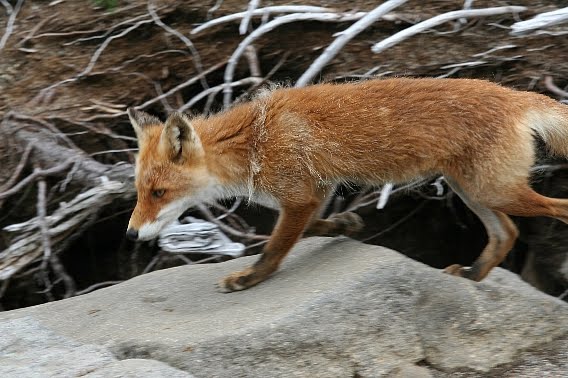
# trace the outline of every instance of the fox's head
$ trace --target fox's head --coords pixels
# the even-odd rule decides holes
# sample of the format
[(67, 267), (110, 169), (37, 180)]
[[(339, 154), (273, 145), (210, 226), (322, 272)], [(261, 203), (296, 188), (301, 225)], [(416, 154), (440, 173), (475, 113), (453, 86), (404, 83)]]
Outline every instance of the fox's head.
[(139, 146), (139, 152), (136, 159), (136, 174), (137, 203), (128, 225), (127, 235), (130, 239), (148, 240), (156, 237), (163, 227), (177, 219), (187, 208), (203, 197), (214, 184), (214, 180), (207, 168), (204, 151), (200, 139), (187, 116), (180, 113), (174, 113), (163, 123), (158, 119), (146, 113), (129, 108), (128, 114), (136, 134)]

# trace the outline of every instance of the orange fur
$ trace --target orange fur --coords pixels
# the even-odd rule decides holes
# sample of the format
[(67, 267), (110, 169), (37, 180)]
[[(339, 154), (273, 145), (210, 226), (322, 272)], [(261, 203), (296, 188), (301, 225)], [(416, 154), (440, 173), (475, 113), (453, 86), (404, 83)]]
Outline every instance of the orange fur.
[[(229, 277), (220, 284), (228, 291), (244, 289), (261, 281), (277, 269), (282, 259), (305, 230), (321, 233), (337, 229), (335, 222), (318, 220), (315, 216), (329, 190), (341, 182), (370, 183), (399, 182), (441, 174), (483, 222), (489, 235), (489, 244), (471, 269), (453, 266), (447, 272), (477, 280), (481, 279), (504, 258), (517, 236), (516, 228), (505, 214), (528, 216), (549, 216), (568, 221), (568, 201), (544, 197), (532, 191), (528, 184), (530, 169), (535, 159), (534, 134), (539, 134), (556, 154), (568, 155), (568, 107), (539, 94), (511, 90), (486, 81), (457, 79), (403, 79), (374, 80), (342, 85), (324, 84), (303, 88), (288, 88), (262, 92), (254, 99), (213, 116), (187, 119), (175, 114), (164, 124), (141, 112), (130, 112), (140, 143), (136, 180), (139, 198), (128, 228), (138, 230), (153, 222), (182, 211), (170, 203), (182, 199), (183, 205), (190, 205), (193, 199), (206, 200), (233, 195), (246, 195), (253, 201), (274, 201), (281, 208), (281, 216), (259, 262), (246, 271)], [(347, 216), (337, 220), (352, 222), (338, 228), (357, 227), (357, 220)], [(151, 192), (157, 189), (166, 189), (162, 198), (153, 198)]]

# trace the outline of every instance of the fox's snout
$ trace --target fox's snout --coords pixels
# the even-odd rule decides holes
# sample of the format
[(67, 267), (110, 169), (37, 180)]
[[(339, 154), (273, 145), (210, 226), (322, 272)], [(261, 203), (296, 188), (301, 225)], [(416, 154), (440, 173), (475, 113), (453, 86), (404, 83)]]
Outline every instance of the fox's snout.
[(129, 227), (126, 232), (126, 237), (131, 240), (135, 242), (138, 238), (139, 233), (137, 229), (131, 228)]

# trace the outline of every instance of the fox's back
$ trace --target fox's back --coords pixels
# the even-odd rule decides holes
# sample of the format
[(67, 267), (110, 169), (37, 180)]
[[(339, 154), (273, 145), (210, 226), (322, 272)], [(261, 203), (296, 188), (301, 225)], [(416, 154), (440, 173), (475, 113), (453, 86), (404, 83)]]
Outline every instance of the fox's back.
[(301, 156), (307, 164), (305, 169), (331, 181), (347, 176), (355, 176), (363, 181), (385, 180), (402, 181), (415, 176), (436, 172), (458, 158), (462, 165), (475, 164), (489, 154), (493, 154), (496, 144), (507, 150), (506, 143), (517, 144), (532, 143), (531, 130), (519, 127), (530, 108), (543, 108), (555, 102), (541, 95), (511, 90), (486, 81), (461, 79), (402, 79), (373, 80), (350, 84), (325, 84), (302, 88), (276, 89), (265, 103), (267, 138), (277, 145), (277, 151), (273, 151), (275, 161), (280, 161), (291, 154)]

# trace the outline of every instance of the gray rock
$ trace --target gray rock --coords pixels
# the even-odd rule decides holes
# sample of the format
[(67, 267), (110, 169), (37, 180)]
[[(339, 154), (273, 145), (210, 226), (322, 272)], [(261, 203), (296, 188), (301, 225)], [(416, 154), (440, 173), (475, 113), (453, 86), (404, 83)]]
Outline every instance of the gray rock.
[(55, 332), (45, 327), (39, 322), (31, 317), (26, 316), (6, 321), (0, 322), (0, 377), (71, 377), (84, 375), (116, 360), (108, 350), (97, 345), (83, 344), (66, 337), (59, 335)]
[(134, 359), (120, 361), (115, 358), (110, 351), (98, 345), (84, 344), (59, 335), (31, 317), (24, 316), (6, 321), (0, 323), (0, 377), (24, 377), (28, 378), (63, 377), (82, 377), (99, 378), (117, 377), (186, 378), (192, 375), (157, 361)]
[(126, 359), (128, 360), (116, 361), (111, 363), (84, 376), (88, 378), (138, 378), (142, 377), (147, 378), (190, 378), (194, 376), (182, 371), (171, 367), (161, 362), (143, 359)]
[[(181, 267), (151, 273), (87, 295), (26, 309), (0, 313), (0, 324), (30, 319), (58, 336), (82, 346), (101, 346), (119, 360), (141, 359), (158, 361), (200, 377), (351, 377), (408, 376), (408, 372), (419, 371), (422, 376), (456, 374), (470, 376), (491, 374), (504, 366), (519, 370), (519, 376), (536, 364), (522, 351), (554, 346), (547, 361), (549, 371), (562, 368), (553, 357), (567, 355), (568, 347), (562, 340), (568, 339), (568, 304), (535, 290), (508, 271), (495, 269), (487, 279), (479, 283), (446, 275), (387, 249), (366, 245), (344, 238), (309, 238), (298, 244), (279, 272), (269, 280), (246, 291), (227, 294), (218, 293), (214, 285), (220, 278), (253, 262), (257, 257), (243, 258), (220, 264)], [(15, 335), (27, 331), (13, 325)]]

